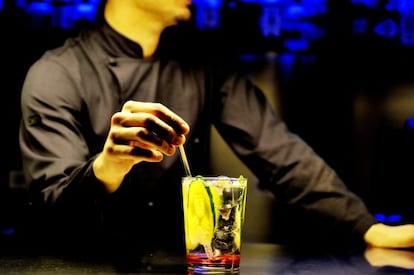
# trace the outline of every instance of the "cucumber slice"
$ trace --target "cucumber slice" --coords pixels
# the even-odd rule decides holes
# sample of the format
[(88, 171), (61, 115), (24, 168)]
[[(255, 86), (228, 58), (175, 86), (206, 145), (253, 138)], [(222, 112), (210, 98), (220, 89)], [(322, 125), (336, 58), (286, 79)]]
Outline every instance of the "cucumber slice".
[(188, 188), (187, 206), (186, 213), (187, 220), (186, 229), (186, 244), (188, 249), (195, 249), (199, 245), (209, 245), (213, 237), (215, 224), (215, 216), (214, 206), (212, 203), (211, 196), (205, 186), (202, 179), (196, 179), (191, 182)]

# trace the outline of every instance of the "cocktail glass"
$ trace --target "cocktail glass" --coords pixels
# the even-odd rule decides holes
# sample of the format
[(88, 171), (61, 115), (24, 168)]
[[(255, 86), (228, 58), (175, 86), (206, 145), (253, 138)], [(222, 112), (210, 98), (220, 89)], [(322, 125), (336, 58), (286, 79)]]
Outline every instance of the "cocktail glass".
[(187, 269), (190, 274), (239, 274), (240, 255), (242, 240), (241, 234), (244, 221), (247, 186), (247, 179), (241, 176), (238, 178), (224, 177), (226, 176), (210, 177), (197, 176), (195, 177), (187, 176), (182, 179), (183, 203), (185, 229), (186, 255)]

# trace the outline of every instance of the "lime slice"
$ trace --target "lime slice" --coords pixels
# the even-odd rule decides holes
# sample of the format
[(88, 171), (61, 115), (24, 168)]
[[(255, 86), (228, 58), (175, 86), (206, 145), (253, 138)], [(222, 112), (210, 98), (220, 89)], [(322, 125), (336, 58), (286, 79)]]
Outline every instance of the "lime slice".
[(217, 224), (220, 216), (220, 208), (222, 204), (222, 196), (220, 195), (222, 192), (221, 188), (217, 188), (216, 186), (210, 185), (208, 189), (208, 191), (210, 198), (211, 206), (211, 210), (213, 214), (214, 222), (214, 231), (215, 229)]
[(236, 214), (235, 226), (234, 243), (236, 249), (240, 249), (241, 247), (241, 236), (242, 226), (244, 221), (245, 211), (246, 197), (247, 179), (241, 175), (238, 179), (238, 183), (240, 184), (240, 187), (244, 189), (243, 196), (240, 201), (240, 205), (236, 208), (237, 213)]
[(186, 199), (187, 205), (185, 214), (187, 218), (186, 231), (186, 244), (188, 249), (194, 249), (200, 244), (205, 245), (209, 245), (213, 237), (215, 224), (214, 206), (212, 203), (210, 195), (204, 184), (202, 179), (196, 179), (191, 182), (188, 191), (188, 196)]
[(242, 224), (241, 220), (241, 216), (240, 209), (239, 208), (235, 208), (237, 209), (233, 209), (236, 211), (235, 216), (236, 217), (233, 230), (234, 236), (234, 245), (236, 249), (240, 249), (241, 241), (241, 224)]

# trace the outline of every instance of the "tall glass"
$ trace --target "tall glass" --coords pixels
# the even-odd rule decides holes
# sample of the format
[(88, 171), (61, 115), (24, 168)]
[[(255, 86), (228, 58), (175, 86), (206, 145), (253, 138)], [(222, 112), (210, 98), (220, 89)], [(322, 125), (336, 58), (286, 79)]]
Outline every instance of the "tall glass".
[(243, 177), (233, 178), (221, 176), (217, 177), (207, 177), (198, 176), (194, 177), (184, 177), (182, 180), (183, 203), (185, 230), (187, 270), (191, 274), (235, 274), (239, 273), (240, 254), (242, 239), (241, 233), (244, 220), (247, 186), (247, 179)]

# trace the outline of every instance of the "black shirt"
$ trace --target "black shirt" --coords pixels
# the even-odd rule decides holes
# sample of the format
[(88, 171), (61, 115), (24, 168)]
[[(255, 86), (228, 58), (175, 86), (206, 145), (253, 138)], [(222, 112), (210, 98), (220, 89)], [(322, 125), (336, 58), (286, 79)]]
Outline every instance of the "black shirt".
[(35, 223), (39, 225), (47, 224), (48, 234), (55, 234), (57, 238), (68, 238), (57, 225), (62, 225), (71, 234), (78, 232), (99, 232), (102, 244), (111, 240), (121, 246), (135, 245), (149, 250), (162, 246), (181, 247), (183, 243), (180, 179), (185, 174), (178, 154), (166, 158), (160, 163), (140, 163), (126, 176), (119, 190), (108, 196), (92, 171), (92, 160), (101, 151), (109, 129), (111, 115), (118, 111), (127, 100), (133, 100), (162, 103), (178, 114), (189, 123), (191, 129), (186, 146), (194, 174), (207, 174), (209, 161), (210, 129), (212, 124), (237, 155), (258, 178), (260, 187), (272, 192), (279, 201), (297, 206), (327, 218), (330, 222), (357, 234), (363, 234), (375, 221), (361, 200), (349, 191), (331, 168), (302, 140), (288, 130), (284, 123), (274, 112), (263, 94), (249, 79), (238, 73), (224, 73), (222, 69), (216, 71), (185, 58), (170, 57), (160, 51), (152, 58), (143, 58), (141, 47), (115, 32), (107, 24), (98, 29), (84, 32), (77, 37), (68, 39), (62, 47), (46, 52), (29, 70), (22, 90), (22, 122), (20, 130), (20, 142), (25, 176), (29, 183), (33, 208), (48, 215)]

